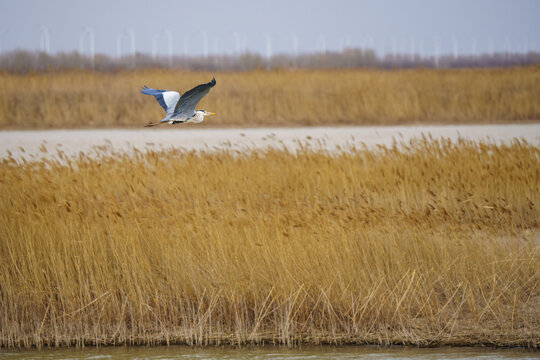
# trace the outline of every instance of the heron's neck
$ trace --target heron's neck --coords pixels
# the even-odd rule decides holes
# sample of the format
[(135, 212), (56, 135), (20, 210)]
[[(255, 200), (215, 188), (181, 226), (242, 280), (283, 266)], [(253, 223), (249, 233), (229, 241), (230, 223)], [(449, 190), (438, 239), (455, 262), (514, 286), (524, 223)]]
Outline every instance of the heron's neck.
[(202, 111), (196, 111), (194, 115), (191, 120), (192, 120), (193, 123), (200, 123), (204, 121), (204, 115)]

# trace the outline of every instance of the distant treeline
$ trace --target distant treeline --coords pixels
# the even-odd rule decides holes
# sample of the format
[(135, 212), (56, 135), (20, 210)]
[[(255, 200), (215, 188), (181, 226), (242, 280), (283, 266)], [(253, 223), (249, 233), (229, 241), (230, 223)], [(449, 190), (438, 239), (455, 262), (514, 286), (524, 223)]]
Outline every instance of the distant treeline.
[(431, 56), (424, 56), (405, 54), (378, 56), (375, 51), (367, 49), (351, 48), (338, 52), (324, 52), (294, 55), (278, 54), (268, 58), (255, 53), (248, 52), (238, 55), (180, 56), (154, 56), (142, 53), (124, 56), (119, 58), (101, 54), (90, 56), (82, 54), (76, 51), (67, 53), (60, 52), (53, 55), (43, 52), (33, 52), (21, 50), (6, 53), (0, 56), (0, 70), (19, 73), (23, 73), (31, 71), (41, 71), (71, 69), (87, 69), (99, 71), (113, 71), (123, 69), (148, 68), (173, 68), (187, 70), (202, 70), (211, 71), (224, 70), (245, 71), (257, 69), (301, 68), (314, 69), (370, 67), (386, 69), (397, 68), (415, 68), (419, 67), (434, 68), (489, 67), (502, 67), (532, 65), (540, 64), (540, 52), (516, 53), (496, 53), (490, 54), (455, 56), (451, 55)]

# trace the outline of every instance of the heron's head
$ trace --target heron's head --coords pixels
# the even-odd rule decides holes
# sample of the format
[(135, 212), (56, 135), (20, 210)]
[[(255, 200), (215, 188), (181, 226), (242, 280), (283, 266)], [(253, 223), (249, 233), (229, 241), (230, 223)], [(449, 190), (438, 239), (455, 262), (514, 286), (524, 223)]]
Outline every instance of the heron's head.
[(196, 111), (202, 113), (203, 116), (216, 115), (215, 113), (206, 111), (207, 110), (198, 110)]

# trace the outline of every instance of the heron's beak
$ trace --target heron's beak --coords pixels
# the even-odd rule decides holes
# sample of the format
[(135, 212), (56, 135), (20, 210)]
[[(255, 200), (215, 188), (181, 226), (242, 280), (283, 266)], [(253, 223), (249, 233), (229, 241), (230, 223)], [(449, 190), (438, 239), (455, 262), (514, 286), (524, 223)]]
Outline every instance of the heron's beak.
[(206, 115), (217, 115), (215, 113), (211, 112), (207, 112)]

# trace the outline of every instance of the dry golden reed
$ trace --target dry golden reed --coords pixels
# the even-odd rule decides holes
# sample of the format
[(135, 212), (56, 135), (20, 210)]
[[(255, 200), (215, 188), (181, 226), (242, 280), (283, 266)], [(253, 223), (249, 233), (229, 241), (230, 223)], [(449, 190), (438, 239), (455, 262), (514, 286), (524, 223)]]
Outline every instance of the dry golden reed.
[(476, 123), (540, 121), (540, 67), (499, 69), (418, 70), (287, 70), (240, 72), (219, 72), (215, 73), (159, 70), (122, 71), (114, 74), (73, 71), (20, 75), (0, 72), (0, 129), (66, 128), (115, 127), (141, 127), (148, 122), (161, 119), (164, 113), (153, 98), (137, 93), (143, 84), (161, 89), (185, 91), (216, 76), (218, 84), (198, 107), (218, 113), (201, 126), (289, 126), (346, 124), (357, 125)]
[(422, 139), (400, 147), (361, 148), (330, 154), (305, 148), (294, 154), (279, 150), (258, 150), (244, 154), (225, 150), (212, 153), (165, 151), (69, 160), (20, 163), (4, 159), (0, 165), (0, 345), (9, 347), (96, 344), (138, 344), (357, 343), (436, 345), (441, 344), (477, 344), (538, 347), (540, 336), (540, 246), (539, 241), (540, 149), (524, 142), (498, 145), (462, 141), (458, 143)]

